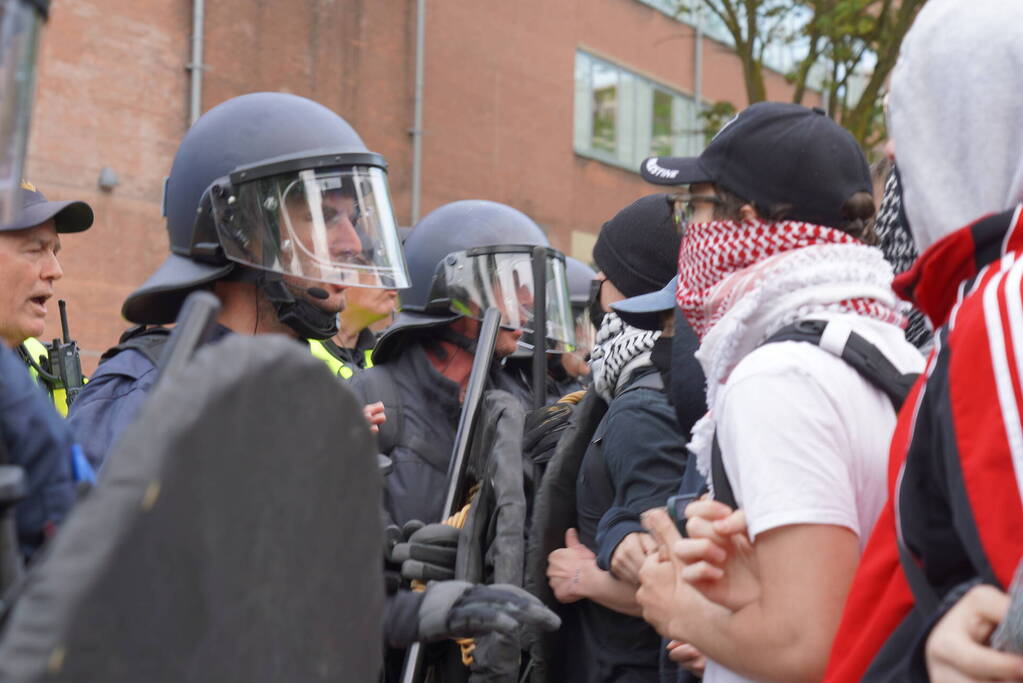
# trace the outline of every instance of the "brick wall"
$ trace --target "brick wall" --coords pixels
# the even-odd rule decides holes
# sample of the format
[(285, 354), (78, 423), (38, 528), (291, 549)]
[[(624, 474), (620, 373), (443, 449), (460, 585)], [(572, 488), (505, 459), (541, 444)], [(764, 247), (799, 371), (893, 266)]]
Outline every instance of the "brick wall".
[[(465, 0), (427, 0), (422, 213), (459, 198), (484, 198), (509, 203), (534, 217), (563, 251), (588, 242), (572, 231), (596, 232), (603, 221), (631, 201), (654, 190), (636, 174), (573, 154), (573, 75), (575, 52), (579, 46), (686, 93), (693, 90), (693, 31), (636, 0), (522, 0), (494, 3)], [(68, 299), (72, 330), (84, 348), (84, 364), (90, 369), (125, 326), (119, 315), (121, 301), (155, 269), (167, 251), (160, 211), (161, 185), (181, 136), (187, 131), (192, 3), (188, 0), (56, 0), (44, 33), (27, 176), (53, 199), (85, 199), (97, 213), (93, 230), (65, 238), (59, 295)], [(397, 220), (407, 225), (411, 210), (412, 120), (416, 0), (219, 0), (206, 3), (203, 111), (237, 94), (260, 90), (286, 91), (316, 99), (346, 117), (371, 148), (387, 157)], [(704, 42), (704, 97), (744, 102), (738, 62), (722, 45)], [(97, 176), (105, 165), (115, 170), (121, 184), (108, 194), (97, 189)], [(768, 75), (771, 96), (783, 99), (789, 89), (780, 76)], [(48, 333), (57, 331), (55, 304)]]

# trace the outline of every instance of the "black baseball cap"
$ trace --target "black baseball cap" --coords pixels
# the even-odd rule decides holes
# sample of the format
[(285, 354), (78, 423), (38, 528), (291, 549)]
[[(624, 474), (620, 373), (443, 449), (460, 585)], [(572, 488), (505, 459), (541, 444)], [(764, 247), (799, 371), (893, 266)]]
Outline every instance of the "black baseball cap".
[(35, 227), (53, 218), (57, 233), (72, 233), (84, 231), (92, 225), (94, 218), (93, 211), (87, 203), (80, 201), (48, 201), (36, 187), (26, 181), (22, 181), (19, 191), (19, 210), (17, 215), (12, 221), (0, 226), (0, 232), (20, 230)]
[(752, 105), (738, 114), (723, 127), (698, 157), (650, 157), (643, 162), (640, 171), (646, 181), (660, 185), (685, 185), (708, 182), (721, 187), (763, 208), (790, 205), (786, 218), (832, 227), (841, 226), (848, 221), (840, 209), (849, 197), (858, 192), (870, 192), (872, 187), (868, 165), (864, 154), (851, 134), (826, 115), (823, 110), (790, 103), (761, 102)]

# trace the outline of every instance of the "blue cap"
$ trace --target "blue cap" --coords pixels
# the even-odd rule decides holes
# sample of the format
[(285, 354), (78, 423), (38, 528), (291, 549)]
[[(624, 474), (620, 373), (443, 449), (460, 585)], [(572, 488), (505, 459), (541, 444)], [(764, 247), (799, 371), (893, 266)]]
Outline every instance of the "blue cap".
[(677, 275), (660, 290), (637, 296), (613, 303), (611, 307), (626, 324), (641, 329), (659, 331), (663, 328), (662, 317), (664, 312), (671, 311), (676, 305), (676, 293), (678, 282)]
[(72, 233), (86, 230), (92, 225), (94, 217), (91, 207), (83, 201), (64, 201), (60, 202), (50, 201), (30, 183), (22, 181), (19, 190), (19, 211), (13, 220), (0, 227), (0, 232), (21, 230), (35, 227), (53, 219), (57, 233)]

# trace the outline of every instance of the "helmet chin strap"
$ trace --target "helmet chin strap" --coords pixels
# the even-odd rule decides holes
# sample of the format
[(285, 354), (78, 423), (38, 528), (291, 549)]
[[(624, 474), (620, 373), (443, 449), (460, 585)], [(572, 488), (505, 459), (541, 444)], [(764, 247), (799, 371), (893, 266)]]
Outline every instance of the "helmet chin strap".
[(449, 324), (433, 330), (426, 340), (426, 346), (432, 350), (442, 361), (448, 359), (448, 353), (439, 342), (443, 341), (448, 342), (464, 350), (470, 354), (475, 354), (478, 340), (471, 338), (453, 330)]
[(296, 297), (293, 292), (305, 292), (306, 290), (292, 286), (285, 282), (281, 275), (267, 271), (258, 271), (255, 281), (257, 286), (273, 305), (278, 321), (287, 326), (303, 339), (326, 340), (338, 333), (338, 318), (336, 314), (325, 312), (302, 297)]

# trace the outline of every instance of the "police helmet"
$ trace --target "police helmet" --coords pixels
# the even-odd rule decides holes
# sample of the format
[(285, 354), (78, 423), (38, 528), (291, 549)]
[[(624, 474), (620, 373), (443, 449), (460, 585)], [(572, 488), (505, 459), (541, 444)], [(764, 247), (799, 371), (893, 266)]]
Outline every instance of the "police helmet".
[(302, 282), (399, 289), (409, 285), (386, 180), (386, 161), (368, 150), (353, 128), (333, 111), (308, 99), (282, 93), (256, 93), (233, 98), (208, 111), (192, 126), (179, 147), (165, 186), (164, 204), (171, 254), (160, 268), (124, 302), (123, 315), (135, 323), (160, 324), (172, 322), (188, 292), (223, 278), (249, 280), (257, 283), (277, 309), (278, 318), (304, 337), (327, 338), (336, 332), (336, 315), (323, 312), (302, 297), (292, 296), (298, 289), (284, 278)]
[(49, 0), (0, 0), (0, 103), (0, 223), (8, 223), (17, 216), (20, 206), (19, 192), (27, 143), (35, 81), (36, 58), (40, 30), (48, 15)]
[(486, 200), (463, 200), (444, 205), (425, 216), (414, 227), (404, 244), (413, 286), (401, 293), (401, 309), (395, 323), (384, 332), (374, 352), (374, 360), (383, 360), (389, 355), (398, 339), (410, 330), (446, 325), (464, 316), (479, 318), (487, 307), (496, 306), (502, 313), (502, 323), (505, 327), (523, 330), (526, 341), (532, 339), (533, 300), (532, 253), (535, 246), (547, 247), (546, 338), (549, 344), (567, 346), (574, 342), (564, 258), (561, 253), (550, 247), (546, 235), (532, 219), (510, 206)]

